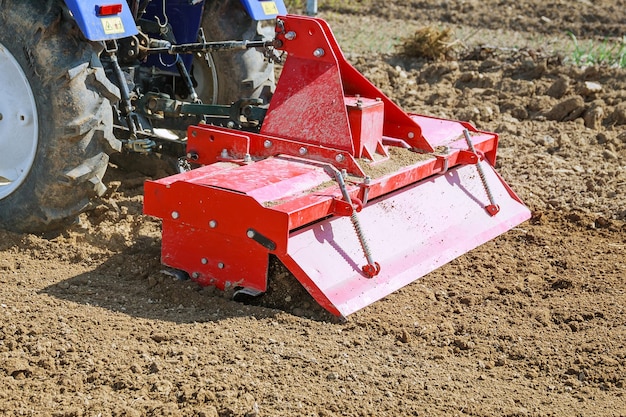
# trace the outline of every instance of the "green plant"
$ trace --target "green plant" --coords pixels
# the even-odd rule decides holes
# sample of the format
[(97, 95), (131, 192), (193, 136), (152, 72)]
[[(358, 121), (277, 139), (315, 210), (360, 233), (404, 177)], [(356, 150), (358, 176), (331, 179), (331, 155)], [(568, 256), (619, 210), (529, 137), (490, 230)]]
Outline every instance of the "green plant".
[(605, 39), (600, 42), (590, 40), (584, 43), (579, 42), (574, 33), (568, 32), (568, 35), (573, 43), (573, 50), (571, 55), (571, 59), (575, 65), (579, 66), (590, 65), (605, 65), (613, 67), (626, 68), (626, 35), (619, 41)]

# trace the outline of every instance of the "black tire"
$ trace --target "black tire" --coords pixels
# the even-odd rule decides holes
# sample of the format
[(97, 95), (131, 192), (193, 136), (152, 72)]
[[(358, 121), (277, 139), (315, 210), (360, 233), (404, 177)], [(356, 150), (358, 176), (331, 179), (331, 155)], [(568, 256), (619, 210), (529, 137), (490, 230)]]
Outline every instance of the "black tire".
[[(213, 69), (203, 59), (195, 59), (193, 71), (197, 80), (201, 76), (204, 80), (198, 94), (204, 103), (229, 104), (241, 98), (260, 98), (265, 102), (269, 102), (275, 88), (274, 66), (265, 59), (262, 51), (255, 49), (250, 49), (243, 51), (230, 51), (216, 52), (211, 54)], [(249, 16), (239, 0), (215, 0), (206, 2), (202, 26), (208, 41), (233, 40), (259, 40), (273, 36), (273, 28), (268, 26), (263, 28), (260, 22), (254, 20)], [(211, 84), (215, 75), (217, 91), (212, 90)]]
[[(110, 100), (119, 100), (119, 90), (107, 79), (93, 44), (86, 40), (72, 21), (64, 15), (61, 0), (2, 0), (0, 8), (0, 48), (5, 48), (22, 69), (34, 96), (38, 129), (33, 135), (36, 139), (36, 149), (32, 163), (22, 177), (21, 184), (9, 193), (0, 196), (0, 227), (21, 232), (42, 232), (62, 227), (75, 220), (76, 216), (88, 206), (91, 198), (106, 191), (102, 179), (108, 164), (108, 154), (121, 149), (121, 143), (112, 134), (113, 121)], [(6, 133), (0, 123), (0, 144), (10, 143)], [(11, 98), (0, 95), (0, 101), (10, 102)]]

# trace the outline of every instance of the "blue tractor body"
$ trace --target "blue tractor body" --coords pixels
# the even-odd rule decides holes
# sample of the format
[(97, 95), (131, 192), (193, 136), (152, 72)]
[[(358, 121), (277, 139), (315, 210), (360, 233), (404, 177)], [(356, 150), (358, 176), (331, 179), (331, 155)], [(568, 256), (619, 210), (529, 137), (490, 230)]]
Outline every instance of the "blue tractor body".
[[(101, 41), (124, 38), (138, 34), (136, 23), (126, 0), (119, 0), (115, 2), (104, 0), (64, 0), (76, 20), (85, 37), (92, 41)], [(164, 13), (162, 2), (152, 2), (147, 6), (145, 18), (149, 20), (156, 20), (162, 24), (169, 23), (178, 43), (189, 43), (197, 41), (205, 0), (166, 0)], [(279, 15), (284, 15), (287, 11), (283, 0), (240, 0), (251, 17), (255, 20), (265, 20), (272, 19)], [(164, 14), (169, 17), (165, 19)]]
[[(126, 0), (118, 0), (114, 3), (110, 0), (65, 0), (67, 6), (76, 20), (85, 37), (92, 41), (104, 41), (124, 38), (134, 36), (138, 34), (137, 24)], [(153, 22), (162, 27), (167, 36), (179, 44), (198, 43), (204, 7), (207, 0), (166, 0), (165, 2), (159, 1), (153, 1), (148, 4), (141, 19)], [(253, 20), (268, 20), (287, 13), (286, 7), (283, 0), (241, 0), (242, 5)], [(162, 55), (149, 57), (143, 65), (173, 74), (177, 73), (176, 63), (180, 58), (189, 72), (193, 59), (191, 55), (166, 57)], [(156, 32), (150, 34), (157, 37), (164, 37)]]
[(100, 0), (65, 0), (67, 6), (70, 10), (78, 25), (86, 38), (92, 41), (100, 41), (116, 39), (132, 36), (138, 34), (136, 24), (128, 5), (126, 1), (121, 1), (115, 4)]

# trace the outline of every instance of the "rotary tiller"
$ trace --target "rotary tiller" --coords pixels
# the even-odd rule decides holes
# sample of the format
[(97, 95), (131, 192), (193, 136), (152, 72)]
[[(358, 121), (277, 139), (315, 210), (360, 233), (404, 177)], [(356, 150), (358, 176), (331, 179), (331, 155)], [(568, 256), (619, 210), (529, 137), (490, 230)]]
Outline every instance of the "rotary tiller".
[(269, 255), (275, 255), (320, 305), (337, 316), (346, 316), (382, 298), (528, 219), (531, 213), (494, 169), (498, 135), (478, 130), (469, 123), (405, 113), (346, 61), (325, 21), (290, 15), (278, 18), (274, 47), (287, 52), (287, 60), (258, 134), (207, 125), (191, 126), (188, 130), (187, 157), (201, 167), (145, 184), (145, 213), (163, 218), (162, 263), (187, 272), (198, 283), (225, 289), (243, 289), (254, 294), (267, 291)]

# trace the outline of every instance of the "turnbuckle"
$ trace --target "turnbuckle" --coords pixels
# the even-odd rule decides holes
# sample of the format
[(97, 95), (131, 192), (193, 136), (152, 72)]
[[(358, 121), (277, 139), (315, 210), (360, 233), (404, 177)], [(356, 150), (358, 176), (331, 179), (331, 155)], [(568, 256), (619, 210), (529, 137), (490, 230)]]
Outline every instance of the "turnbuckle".
[(351, 212), (349, 216), (358, 238), (366, 259), (368, 263), (361, 268), (366, 277), (371, 278), (379, 274), (381, 268), (378, 262), (374, 261), (368, 244), (358, 218), (357, 215), (357, 211), (352, 205), (352, 201), (348, 193), (346, 185), (342, 173), (334, 167), (330, 166), (338, 183), (344, 199), (352, 208)]
[(480, 178), (490, 203), (489, 205), (485, 207), (486, 211), (492, 216), (496, 215), (500, 211), (500, 207), (496, 204), (491, 190), (488, 183), (483, 169), (480, 163), (480, 158), (477, 153), (472, 143), (468, 129), (464, 129), (463, 133), (467, 144), (470, 151), (475, 154), (477, 158), (476, 167)]

